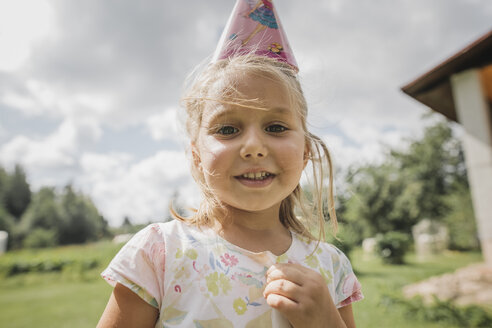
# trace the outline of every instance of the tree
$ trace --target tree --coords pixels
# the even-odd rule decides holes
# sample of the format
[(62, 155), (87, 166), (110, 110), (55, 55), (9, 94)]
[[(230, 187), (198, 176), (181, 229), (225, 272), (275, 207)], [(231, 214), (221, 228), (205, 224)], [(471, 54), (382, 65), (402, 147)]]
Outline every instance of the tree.
[(22, 217), (21, 221), (21, 225), (30, 230), (38, 228), (50, 230), (58, 230), (62, 222), (60, 208), (54, 188), (48, 187), (44, 187), (34, 194), (32, 201)]
[(7, 185), (8, 177), (7, 172), (0, 166), (0, 231), (5, 231), (11, 233), (14, 226), (15, 220), (11, 214), (6, 210), (5, 205), (5, 194)]
[(18, 222), (21, 216), (27, 208), (31, 200), (31, 192), (29, 184), (27, 182), (25, 173), (23, 169), (20, 165), (16, 165), (13, 174), (8, 177), (4, 196), (5, 206), (8, 212), (15, 217)]
[(449, 241), (449, 248), (462, 251), (467, 250), (479, 250), (479, 242), (476, 224), (475, 225), (474, 214), (470, 191), (467, 184), (456, 183), (452, 193), (446, 196), (445, 200), (450, 209), (443, 219), (443, 221), (446, 225), (448, 227), (450, 240)]
[(62, 222), (60, 230), (60, 243), (63, 244), (82, 243), (100, 238), (107, 234), (107, 224), (103, 217), (99, 214), (98, 210), (89, 198), (81, 194), (76, 193), (73, 189), (71, 185), (67, 185), (61, 197), (61, 204)]
[[(467, 202), (465, 196), (469, 193), (463, 153), (460, 142), (453, 136), (453, 132), (449, 124), (443, 120), (426, 128), (421, 139), (411, 140), (407, 149), (402, 151), (391, 150), (382, 165), (368, 165), (351, 169), (346, 177), (347, 189), (353, 196), (348, 197), (341, 216), (350, 223), (358, 227), (361, 238), (378, 233), (386, 233), (392, 231), (411, 232), (411, 227), (423, 218), (448, 222), (454, 222), (455, 232), (463, 231), (458, 228), (463, 222), (465, 215), (467, 220), (471, 225), (467, 237), (473, 232), (474, 219), (468, 216), (472, 213), (471, 202)], [(462, 215), (450, 216), (452, 212), (457, 210), (455, 199), (463, 199), (462, 204), (469, 206), (464, 210)], [(455, 240), (463, 240), (463, 238), (456, 236)], [(366, 222), (361, 225), (360, 220)]]
[(9, 248), (34, 247), (41, 247), (52, 246), (60, 244), (79, 243), (96, 240), (100, 238), (110, 236), (107, 223), (89, 198), (81, 193), (76, 193), (69, 184), (60, 195), (53, 187), (42, 187), (38, 192), (31, 194), (30, 187), (26, 180), (26, 175), (21, 166), (16, 165), (14, 172), (10, 174), (0, 166), (0, 230), (6, 230), (9, 234)]
[(14, 219), (6, 209), (0, 204), (0, 231), (5, 231), (9, 233), (10, 234), (11, 233), (15, 223)]
[(411, 228), (418, 220), (418, 204), (416, 204), (414, 194), (420, 189), (418, 183), (410, 183), (403, 178), (400, 173), (397, 166), (393, 162), (389, 162), (378, 166), (373, 165), (362, 167), (351, 173), (348, 178), (348, 182), (351, 187), (350, 190), (353, 194), (347, 204), (347, 208), (343, 216), (350, 223), (362, 220), (366, 221), (364, 233), (361, 230), (363, 237), (377, 233), (385, 233), (391, 231), (397, 231), (410, 232)]
[(7, 185), (9, 177), (6, 171), (3, 167), (0, 167), (0, 206), (4, 207), (5, 205), (5, 196), (7, 188)]
[(467, 184), (466, 171), (463, 153), (460, 142), (454, 137), (450, 126), (446, 121), (441, 121), (436, 124), (427, 128), (422, 139), (412, 141), (408, 150), (402, 152), (392, 151), (391, 156), (394, 157), (399, 164), (399, 170), (405, 174), (406, 178), (410, 181), (415, 181), (419, 183), (419, 188), (414, 195), (417, 199), (419, 206), (418, 217), (427, 218), (433, 220), (440, 220), (448, 212), (449, 208), (445, 200), (445, 196), (450, 194), (456, 181)]

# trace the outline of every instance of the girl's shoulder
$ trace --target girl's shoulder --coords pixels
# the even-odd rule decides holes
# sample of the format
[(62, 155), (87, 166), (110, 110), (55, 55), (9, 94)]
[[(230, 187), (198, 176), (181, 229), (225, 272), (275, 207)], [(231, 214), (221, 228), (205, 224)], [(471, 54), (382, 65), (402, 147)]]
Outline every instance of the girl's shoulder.
[(152, 223), (142, 229), (134, 235), (129, 244), (138, 245), (143, 248), (150, 247), (157, 243), (172, 245), (183, 244), (193, 244), (196, 246), (207, 241), (211, 238), (209, 229), (196, 227), (185, 222), (174, 219), (170, 221), (157, 223)]
[(312, 268), (324, 267), (336, 272), (340, 271), (351, 272), (352, 270), (350, 261), (346, 255), (342, 251), (332, 244), (327, 242), (312, 240), (298, 235), (294, 235), (297, 240), (294, 253), (298, 253), (294, 256)]
[(148, 225), (136, 233), (135, 237), (139, 236), (144, 237), (165, 238), (169, 236), (173, 236), (185, 234), (195, 234), (199, 232), (198, 228), (181, 221), (175, 219), (165, 222), (158, 222), (152, 223)]
[(319, 254), (323, 253), (326, 255), (330, 255), (336, 257), (342, 257), (346, 258), (345, 254), (338, 248), (334, 245), (325, 241), (321, 241), (313, 240), (295, 233), (292, 234), (298, 240), (298, 245), (302, 245), (301, 247), (310, 252), (314, 254)]

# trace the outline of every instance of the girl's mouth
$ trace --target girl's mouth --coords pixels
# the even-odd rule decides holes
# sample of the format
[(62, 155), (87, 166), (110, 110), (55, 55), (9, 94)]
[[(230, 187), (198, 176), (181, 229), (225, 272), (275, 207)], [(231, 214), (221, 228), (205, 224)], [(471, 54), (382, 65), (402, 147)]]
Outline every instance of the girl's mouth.
[(263, 180), (273, 175), (273, 174), (266, 172), (254, 172), (256, 173), (251, 172), (250, 173), (246, 173), (239, 176), (239, 178), (247, 179), (252, 180)]
[(246, 173), (235, 177), (240, 183), (246, 186), (251, 187), (263, 187), (267, 186), (272, 182), (275, 177), (275, 175), (271, 173), (265, 172), (249, 172), (251, 173)]

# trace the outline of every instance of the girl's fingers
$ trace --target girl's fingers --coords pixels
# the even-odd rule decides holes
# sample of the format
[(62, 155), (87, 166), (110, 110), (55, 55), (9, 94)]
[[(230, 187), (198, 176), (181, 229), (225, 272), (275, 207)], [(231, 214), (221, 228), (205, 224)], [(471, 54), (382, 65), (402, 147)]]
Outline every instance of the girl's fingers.
[(269, 269), (266, 274), (267, 282), (268, 283), (274, 280), (283, 279), (288, 280), (302, 287), (305, 281), (307, 272), (306, 272), (305, 268), (300, 265), (296, 264), (273, 264)]
[(268, 300), (269, 295), (273, 294), (285, 297), (296, 303), (300, 302), (299, 301), (300, 292), (301, 287), (293, 282), (283, 279), (277, 279), (267, 283), (263, 293)]
[(294, 311), (298, 306), (298, 304), (292, 300), (284, 296), (276, 294), (270, 294), (266, 297), (266, 301), (269, 306), (280, 311), (285, 314)]

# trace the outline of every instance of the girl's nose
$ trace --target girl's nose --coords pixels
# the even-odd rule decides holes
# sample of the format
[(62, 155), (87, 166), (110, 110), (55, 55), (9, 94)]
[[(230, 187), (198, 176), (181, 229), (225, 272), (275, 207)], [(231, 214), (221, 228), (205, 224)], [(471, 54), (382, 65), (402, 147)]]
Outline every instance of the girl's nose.
[(240, 156), (244, 159), (255, 159), (264, 157), (268, 155), (268, 151), (264, 140), (262, 135), (262, 131), (257, 131), (256, 129), (252, 129), (244, 134), (244, 142), (241, 148), (240, 152)]

